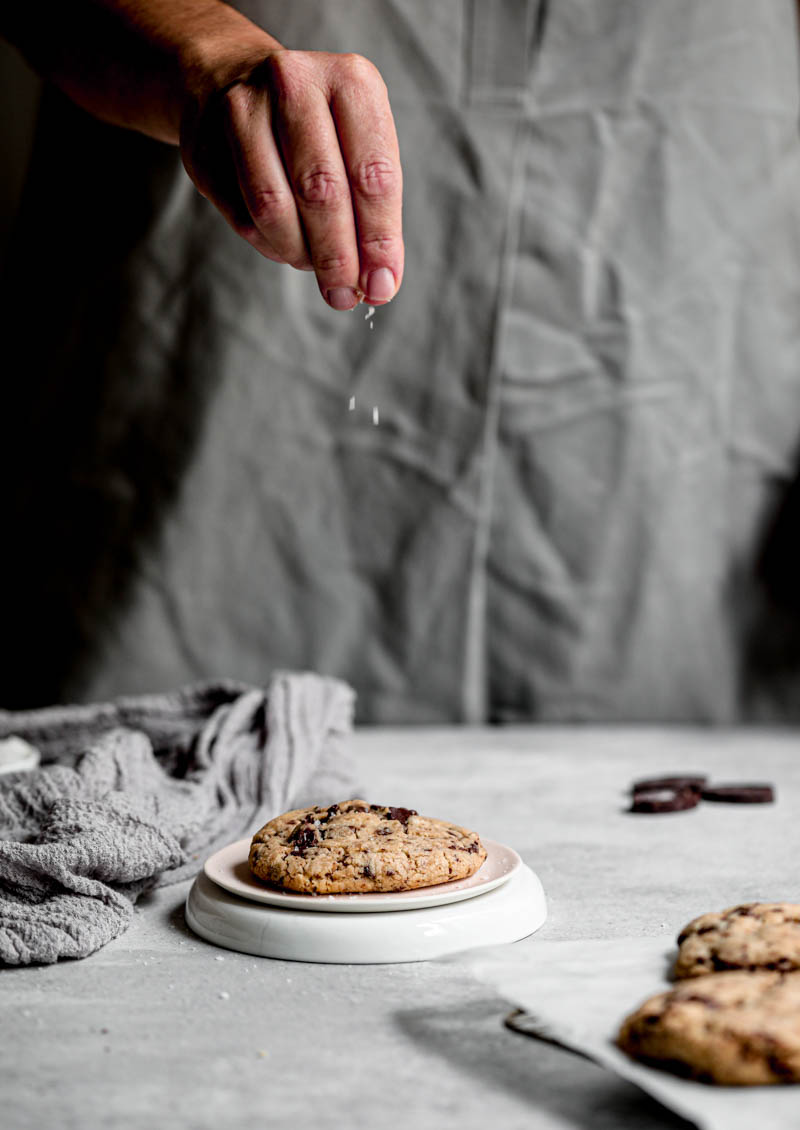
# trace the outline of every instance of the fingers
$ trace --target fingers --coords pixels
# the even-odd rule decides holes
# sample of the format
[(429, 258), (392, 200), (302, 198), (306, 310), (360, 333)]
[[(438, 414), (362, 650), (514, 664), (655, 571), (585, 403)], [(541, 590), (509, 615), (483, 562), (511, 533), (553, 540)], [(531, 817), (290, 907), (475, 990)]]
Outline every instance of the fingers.
[(237, 232), (267, 258), (315, 272), (322, 295), (333, 309), (351, 309), (362, 299), (376, 306), (392, 299), (404, 274), (401, 217), (402, 180), (397, 141), (386, 89), (375, 67), (359, 56), (277, 50), (252, 73), (221, 92), (215, 106), (204, 114), (202, 129), (186, 129), (184, 163), (201, 191), (210, 198)]
[[(344, 56), (342, 65), (348, 67), (346, 79), (333, 85), (331, 107), (348, 176), (356, 224), (359, 258), (359, 287), (371, 304), (378, 305), (388, 301), (394, 296), (402, 281), (404, 258), (402, 235), (402, 177), (398, 143), (386, 88), (374, 67), (357, 56)], [(361, 81), (352, 82), (354, 68)]]
[(215, 205), (232, 228), (266, 257), (279, 262), (283, 261), (281, 256), (261, 234), (255, 224), (243, 197), (235, 159), (231, 161), (232, 154), (227, 123), (229, 110), (225, 100), (214, 100), (207, 106), (202, 114), (188, 115), (182, 124), (181, 139), (181, 153), (186, 170), (200, 193)]
[(325, 81), (329, 73), (329, 64), (321, 70), (321, 60), (312, 55), (292, 58), (292, 52), (276, 60), (273, 76), (275, 130), (321, 293), (334, 309), (352, 309), (363, 296), (359, 288), (359, 259), (354, 209), (347, 173), (334, 121), (331, 114)]
[(386, 88), (376, 68), (361, 56), (286, 52), (272, 58), (271, 81), (277, 135), (318, 281), (325, 299), (337, 309), (349, 309), (362, 297), (376, 306), (390, 300), (398, 290), (403, 272), (402, 209), (402, 178), (397, 139)]
[(247, 223), (239, 225), (239, 233), (268, 257), (291, 265), (298, 269), (310, 269), (311, 263), (293, 193), (272, 133), (270, 101), (260, 92), (242, 84), (232, 88), (229, 94), (226, 133), (237, 175), (238, 185), (248, 217)]

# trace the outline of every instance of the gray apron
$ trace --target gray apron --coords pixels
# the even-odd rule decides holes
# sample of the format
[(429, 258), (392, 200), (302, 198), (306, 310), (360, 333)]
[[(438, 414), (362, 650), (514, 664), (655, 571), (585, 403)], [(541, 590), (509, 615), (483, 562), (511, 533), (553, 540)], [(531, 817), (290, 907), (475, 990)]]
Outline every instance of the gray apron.
[(238, 6), (291, 47), (360, 52), (376, 62), (388, 85), (404, 159), (407, 275), (399, 297), (372, 318), (325, 309), (312, 277), (266, 262), (236, 237), (187, 180), (174, 149), (94, 121), (54, 94), (45, 106), (4, 300), (9, 337), (25, 342), (25, 366), (8, 376), (3, 508), (12, 532), (3, 560), (4, 706), (108, 698), (219, 675), (259, 683), (275, 668), (313, 668), (353, 683), (361, 722), (698, 720), (799, 719), (797, 614), (763, 569), (795, 467), (800, 424), (800, 172), (797, 34), (792, 0), (249, 0)]

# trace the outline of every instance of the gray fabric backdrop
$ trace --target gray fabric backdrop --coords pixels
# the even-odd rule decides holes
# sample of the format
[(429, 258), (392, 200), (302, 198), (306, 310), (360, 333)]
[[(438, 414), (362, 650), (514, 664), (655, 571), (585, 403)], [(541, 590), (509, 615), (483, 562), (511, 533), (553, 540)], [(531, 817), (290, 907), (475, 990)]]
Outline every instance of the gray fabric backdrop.
[(289, 46), (359, 51), (377, 63), (389, 86), (405, 166), (408, 269), (402, 293), (368, 325), (361, 312), (337, 316), (318, 300), (314, 279), (260, 260), (194, 191), (172, 148), (95, 122), (49, 93), (2, 303), (12, 355), (1, 499), (11, 533), (0, 580), (7, 666), (1, 698), (9, 706), (115, 697), (221, 675), (256, 683), (273, 666), (309, 667), (344, 678), (358, 690), (361, 721), (517, 719), (730, 721), (797, 717), (798, 619), (792, 582), (793, 524), (779, 521), (795, 472), (800, 413), (800, 267), (797, 26), (792, 0), (436, 0), (249, 0), (240, 6)]

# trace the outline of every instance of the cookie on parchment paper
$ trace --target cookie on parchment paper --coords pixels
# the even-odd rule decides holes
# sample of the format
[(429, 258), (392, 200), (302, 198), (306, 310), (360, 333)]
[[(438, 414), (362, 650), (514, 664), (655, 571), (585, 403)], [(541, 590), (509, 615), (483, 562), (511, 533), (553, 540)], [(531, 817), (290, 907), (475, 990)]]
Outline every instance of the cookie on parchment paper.
[(678, 936), (679, 950), (674, 969), (675, 979), (693, 978), (714, 972), (734, 970), (761, 970), (786, 972), (800, 968), (800, 905), (789, 903), (766, 903), (754, 902), (731, 907), (719, 912), (703, 914), (687, 924)]
[(616, 1042), (623, 1050), (641, 1062), (705, 1083), (740, 1085), (786, 1084), (800, 1082), (800, 972), (727, 972), (710, 974), (679, 983), (675, 988), (651, 997), (623, 1022)]
[(421, 816), (412, 809), (370, 804), (358, 798), (337, 804), (293, 810), (272, 820), (253, 836), (249, 856), (250, 869), (258, 878), (292, 891), (313, 894), (366, 893), (408, 890), (466, 878), (477, 872), (487, 854), (477, 834), (446, 821)]

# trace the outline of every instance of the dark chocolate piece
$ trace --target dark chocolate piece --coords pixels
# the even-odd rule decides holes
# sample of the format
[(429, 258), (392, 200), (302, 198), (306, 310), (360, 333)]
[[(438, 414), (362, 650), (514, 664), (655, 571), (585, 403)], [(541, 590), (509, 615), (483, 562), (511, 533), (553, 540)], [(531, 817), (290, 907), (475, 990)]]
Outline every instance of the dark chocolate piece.
[(387, 807), (388, 819), (398, 820), (402, 825), (406, 825), (410, 817), (418, 814), (415, 810), (399, 807)]
[(675, 774), (638, 780), (633, 783), (630, 791), (634, 794), (639, 791), (655, 789), (691, 787), (699, 791), (706, 786), (708, 779), (706, 775), (686, 774)]
[(319, 836), (316, 828), (312, 825), (303, 825), (294, 830), (289, 837), (289, 840), (295, 843), (291, 854), (295, 855), (304, 856), (309, 847), (313, 846), (319, 842)]
[(773, 785), (762, 783), (743, 783), (741, 784), (725, 784), (708, 786), (702, 789), (701, 795), (703, 800), (712, 802), (744, 804), (772, 803), (775, 798)]
[(642, 789), (634, 794), (629, 811), (633, 813), (646, 813), (650, 814), (680, 811), (695, 807), (699, 803), (700, 795), (699, 790), (689, 787), (668, 787), (648, 790)]

